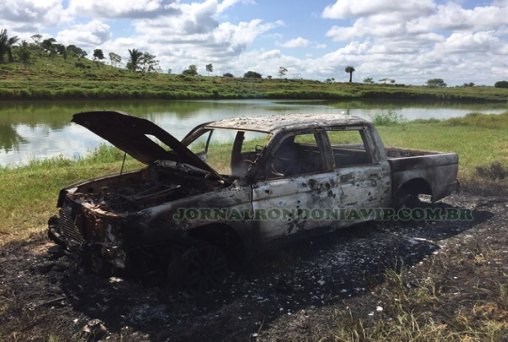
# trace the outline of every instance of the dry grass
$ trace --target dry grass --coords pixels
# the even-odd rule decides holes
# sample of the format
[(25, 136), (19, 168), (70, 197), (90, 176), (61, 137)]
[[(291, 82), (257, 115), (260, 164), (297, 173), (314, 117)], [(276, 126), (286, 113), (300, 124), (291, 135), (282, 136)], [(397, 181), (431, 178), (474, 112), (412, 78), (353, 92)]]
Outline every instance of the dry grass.
[[(370, 316), (366, 315), (362, 308), (350, 307), (334, 310), (334, 319), (336, 326), (323, 340), (334, 341), (504, 341), (508, 334), (508, 275), (503, 267), (508, 261), (508, 257), (501, 247), (508, 241), (504, 238), (493, 245), (476, 235), (462, 242), (449, 243), (450, 247), (412, 269), (403, 268), (399, 271), (390, 270), (385, 274), (386, 282), (374, 290), (367, 306), (371, 308), (376, 304), (384, 309)], [(497, 231), (498, 236), (505, 236), (502, 228)]]

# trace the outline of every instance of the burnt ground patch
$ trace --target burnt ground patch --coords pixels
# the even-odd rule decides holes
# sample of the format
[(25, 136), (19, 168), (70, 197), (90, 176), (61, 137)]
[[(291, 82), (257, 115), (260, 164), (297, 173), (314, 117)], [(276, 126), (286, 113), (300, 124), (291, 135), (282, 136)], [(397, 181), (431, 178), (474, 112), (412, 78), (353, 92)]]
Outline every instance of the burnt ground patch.
[[(496, 217), (492, 207), (504, 205), (503, 199), (474, 197), (465, 195), (455, 195), (443, 202), (431, 206), (467, 207), (473, 210), (473, 220), (452, 222), (387, 222), (362, 224), (312, 239), (289, 244), (253, 260), (243, 272), (232, 276), (226, 288), (201, 295), (190, 295), (184, 292), (172, 293), (163, 288), (125, 279), (107, 278), (84, 272), (70, 257), (62, 255), (41, 234), (27, 241), (9, 243), (0, 252), (0, 339), (45, 340), (51, 337), (63, 340), (93, 340), (102, 337), (112, 341), (167, 340), (171, 341), (200, 340), (247, 340), (280, 337), (282, 333), (298, 334), (302, 326), (315, 325), (314, 332), (324, 321), (314, 314), (322, 307), (329, 307), (353, 297), (369, 296), (370, 289), (382, 283), (386, 270), (408, 267), (432, 258), (432, 253), (440, 253), (440, 247), (452, 238), (459, 238), (474, 230), (480, 233)], [(307, 316), (305, 325), (296, 323)], [(408, 279), (407, 287), (413, 286)]]

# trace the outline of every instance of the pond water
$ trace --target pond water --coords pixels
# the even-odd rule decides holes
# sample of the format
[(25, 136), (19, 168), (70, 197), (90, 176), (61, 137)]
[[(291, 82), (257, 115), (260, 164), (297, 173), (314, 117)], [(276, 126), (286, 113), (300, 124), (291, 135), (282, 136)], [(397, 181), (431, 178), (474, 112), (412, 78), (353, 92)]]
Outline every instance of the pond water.
[(501, 113), (508, 110), (507, 104), (455, 104), (433, 103), (418, 104), (404, 103), (374, 103), (354, 101), (344, 102), (315, 101), (266, 100), (209, 100), (193, 101), (135, 100), (99, 101), (37, 101), (0, 102), (0, 165), (21, 165), (31, 160), (59, 156), (78, 158), (93, 150), (104, 141), (86, 129), (70, 122), (74, 113), (93, 110), (118, 110), (149, 119), (162, 127), (180, 139), (192, 128), (201, 123), (229, 117), (246, 116), (257, 116), (274, 114), (281, 115), (288, 113), (343, 113), (368, 119), (378, 113), (393, 111), (409, 120), (419, 119), (460, 117), (472, 112), (493, 113)]

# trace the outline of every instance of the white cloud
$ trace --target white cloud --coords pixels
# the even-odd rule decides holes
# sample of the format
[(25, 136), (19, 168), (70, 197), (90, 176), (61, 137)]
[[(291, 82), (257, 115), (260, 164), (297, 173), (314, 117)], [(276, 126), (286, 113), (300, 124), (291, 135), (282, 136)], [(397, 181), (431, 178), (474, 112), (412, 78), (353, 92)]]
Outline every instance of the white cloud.
[(157, 54), (166, 55), (177, 55), (188, 60), (222, 60), (236, 56), (246, 49), (258, 36), (280, 25), (279, 23), (266, 23), (258, 19), (255, 19), (248, 22), (241, 22), (237, 24), (233, 24), (228, 22), (215, 25), (211, 23), (205, 27), (198, 29), (189, 25), (184, 25), (178, 28), (174, 27), (168, 28), (156, 22), (146, 23), (138, 23), (136, 26), (137, 35), (136, 40), (138, 44), (145, 45)]
[(33, 33), (45, 26), (51, 26), (63, 22), (69, 21), (70, 18), (64, 9), (61, 0), (4, 0), (0, 2), (0, 24), (15, 30), (26, 31), (31, 30)]
[(173, 64), (172, 69), (177, 70), (193, 63), (217, 62), (224, 63), (229, 59), (239, 55), (260, 35), (281, 25), (281, 22), (268, 23), (258, 19), (238, 23), (224, 22), (220, 23), (217, 18), (224, 10), (238, 2), (237, 0), (227, 0), (220, 2), (213, 0), (207, 0), (200, 3), (178, 4), (179, 14), (174, 16), (162, 16), (154, 18), (136, 20), (134, 24), (137, 41), (142, 42), (154, 52), (161, 56), (161, 60)]
[(157, 31), (164, 35), (188, 35), (204, 33), (209, 31), (219, 25), (215, 17), (218, 13), (218, 3), (214, 0), (208, 0), (201, 3), (182, 4), (179, 8), (179, 14), (175, 16), (164, 16), (143, 20), (137, 20), (134, 24), (137, 31), (157, 30), (153, 34), (157, 34)]
[[(225, 13), (233, 6), (239, 4), (253, 4), (254, 0), (207, 0), (182, 3), (178, 0), (128, 0), (120, 2), (109, 2), (101, 0), (69, 0), (68, 8), (63, 8), (61, 0), (4, 0), (0, 5), (0, 27), (7, 26), (10, 36), (16, 35), (28, 40), (30, 35), (39, 32), (36, 22), (43, 22), (40, 27), (46, 29), (51, 27), (61, 29), (52, 35), (59, 43), (78, 45), (90, 54), (95, 48), (101, 48), (105, 53), (114, 52), (121, 55), (125, 63), (128, 57), (128, 49), (134, 48), (155, 54), (160, 61), (163, 71), (169, 68), (178, 73), (190, 64), (204, 65), (211, 62), (215, 65), (222, 65), (232, 69), (231, 64), (240, 55), (260, 36), (282, 25), (281, 21), (268, 22), (258, 19), (236, 22), (229, 22)], [(128, 32), (135, 31), (126, 35), (118, 31), (119, 19), (131, 19), (123, 22)], [(68, 26), (69, 22), (85, 19), (90, 17), (103, 18)], [(16, 26), (6, 19), (17, 20), (20, 24)], [(41, 32), (45, 38), (50, 35)]]
[(282, 55), (280, 51), (281, 50), (274, 49), (276, 50), (272, 50), (260, 53), (258, 56), (258, 59), (261, 60), (271, 60), (275, 58), (280, 58)]
[(306, 39), (301, 37), (297, 37), (297, 38), (292, 39), (282, 44), (281, 46), (287, 48), (298, 48), (305, 47), (309, 46), (310, 42), (310, 41)]
[(416, 1), (395, 0), (390, 2), (378, 0), (340, 0), (325, 8), (321, 17), (341, 20), (334, 23), (325, 35), (336, 42), (349, 42), (346, 46), (324, 56), (322, 64), (339, 66), (349, 62), (356, 67), (358, 77), (362, 74), (376, 78), (391, 77), (400, 82), (421, 84), (425, 82), (425, 77), (437, 77), (454, 80), (456, 84), (462, 82), (493, 83), (493, 78), (497, 77), (492, 71), (508, 67), (502, 60), (503, 52), (508, 51), (506, 36), (508, 32), (508, 1), (494, 1), (490, 5), (478, 6), (468, 9), (461, 6), (459, 2), (451, 1), (440, 5), (430, 0)]
[(227, 9), (238, 3), (249, 4), (255, 4), (255, 1), (253, 0), (223, 0), (222, 2), (218, 4), (218, 13), (222, 13)]
[(508, 44), (502, 42), (491, 32), (484, 32), (472, 33), (468, 32), (464, 33), (460, 32), (461, 33), (454, 33), (443, 42), (437, 45), (436, 46), (436, 50), (445, 51), (455, 53), (471, 53), (478, 52), (482, 53), (488, 51), (492, 53)]
[(115, 1), (93, 0), (70, 0), (68, 8), (69, 12), (77, 16), (87, 16), (104, 18), (125, 17), (135, 18), (152, 17), (164, 14), (169, 14), (178, 12), (175, 0), (129, 0)]
[(360, 18), (350, 27), (333, 26), (326, 34), (326, 36), (331, 38), (336, 41), (347, 41), (366, 36), (370, 36), (389, 37), (398, 36), (404, 32), (405, 28), (402, 23), (385, 23), (382, 25), (375, 24), (375, 21), (380, 19), (378, 18)]
[(73, 14), (79, 16), (86, 15), (94, 17), (105, 18), (155, 18), (161, 16), (176, 16), (181, 13), (186, 13), (193, 12), (199, 16), (205, 13), (199, 13), (199, 9), (212, 9), (214, 13), (218, 14), (222, 13), (234, 5), (240, 2), (249, 4), (252, 0), (207, 0), (200, 2), (183, 3), (177, 0), (131, 0), (115, 1), (93, 0), (70, 0), (68, 9)]
[(451, 2), (437, 7), (437, 11), (431, 15), (417, 18), (408, 23), (408, 30), (412, 32), (443, 30), (487, 30), (492, 29), (494, 30), (507, 25), (506, 19), (508, 15), (508, 3), (503, 6), (498, 7), (494, 6), (476, 7), (472, 9), (463, 9), (459, 4)]
[[(133, 24), (136, 33), (128, 39), (123, 37), (104, 43), (102, 47), (106, 52), (110, 50), (119, 53), (127, 58), (127, 49), (135, 48), (144, 51), (149, 51), (157, 56), (164, 71), (169, 68), (178, 73), (191, 64), (196, 64), (199, 72), (201, 65), (212, 63), (216, 66), (228, 66), (225, 72), (229, 71), (229, 63), (240, 55), (261, 35), (283, 25), (281, 21), (271, 22), (265, 22), (259, 18), (235, 23), (219, 21), (218, 17), (224, 10), (238, 2), (237, 0), (227, 0), (220, 2), (213, 0), (207, 0), (200, 3), (194, 3), (178, 4), (178, 14), (162, 15), (156, 17), (134, 19)], [(220, 67), (214, 67), (217, 73), (222, 72)]]
[(95, 48), (110, 39), (111, 34), (109, 25), (97, 20), (93, 20), (85, 24), (72, 26), (71, 28), (60, 31), (56, 36), (56, 40), (67, 45), (72, 44), (76, 45), (85, 49), (90, 48)]
[(241, 22), (236, 25), (229, 23), (224, 23), (219, 25), (212, 35), (216, 43), (229, 43), (231, 47), (237, 47), (244, 48), (251, 43), (260, 35), (281, 25), (281, 22), (269, 23), (264, 23), (261, 19), (256, 19), (249, 22)]
[(393, 0), (389, 1), (381, 0), (338, 0), (332, 5), (326, 6), (322, 13), (323, 18), (338, 19), (342, 19), (352, 17), (359, 17), (383, 14), (390, 14), (397, 13), (402, 17), (411, 17), (417, 15), (427, 14), (431, 12), (435, 6), (434, 2), (431, 0)]

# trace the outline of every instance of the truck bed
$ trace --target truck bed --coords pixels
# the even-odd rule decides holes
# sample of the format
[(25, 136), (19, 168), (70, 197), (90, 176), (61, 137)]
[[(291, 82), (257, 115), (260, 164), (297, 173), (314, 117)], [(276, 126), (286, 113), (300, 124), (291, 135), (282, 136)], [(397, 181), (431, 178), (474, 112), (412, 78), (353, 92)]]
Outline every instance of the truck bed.
[(411, 180), (421, 180), (421, 184), (425, 183), (429, 185), (429, 188), (422, 187), (421, 193), (432, 195), (432, 200), (436, 201), (448, 195), (457, 188), (457, 183), (456, 176), (458, 169), (458, 157), (456, 153), (450, 153), (430, 151), (424, 151), (391, 147), (385, 148), (392, 173), (393, 186), (392, 189), (394, 195), (396, 195), (401, 186)]
[(451, 153), (431, 151), (425, 151), (410, 149), (405, 149), (392, 147), (385, 148), (388, 159), (393, 171), (403, 171), (411, 169), (434, 166), (439, 166), (453, 164), (458, 164), (458, 158), (456, 153)]

